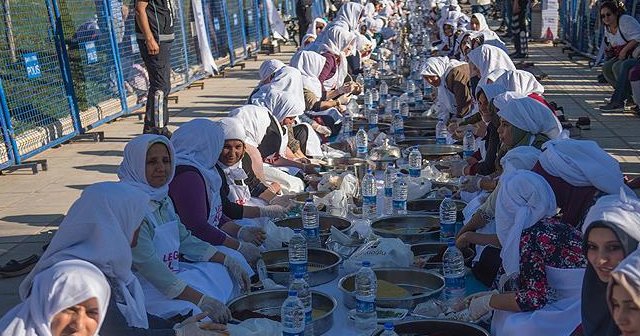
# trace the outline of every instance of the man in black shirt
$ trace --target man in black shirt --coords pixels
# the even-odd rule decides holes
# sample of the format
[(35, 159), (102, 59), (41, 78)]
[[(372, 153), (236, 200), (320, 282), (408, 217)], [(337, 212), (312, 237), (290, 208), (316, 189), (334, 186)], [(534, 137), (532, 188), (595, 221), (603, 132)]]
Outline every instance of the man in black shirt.
[(155, 107), (155, 92), (160, 91), (164, 92), (163, 117), (163, 126), (167, 125), (169, 120), (168, 111), (168, 102), (167, 97), (171, 88), (170, 78), (171, 72), (170, 58), (171, 44), (174, 39), (174, 10), (172, 0), (136, 0), (136, 24), (135, 29), (140, 52), (148, 72), (150, 84), (148, 91), (144, 124), (143, 133), (164, 133), (163, 129), (157, 129), (154, 115)]
[(304, 34), (305, 36), (309, 25), (313, 22), (312, 10), (312, 0), (296, 0), (296, 15), (298, 19), (298, 28), (300, 45), (302, 45)]

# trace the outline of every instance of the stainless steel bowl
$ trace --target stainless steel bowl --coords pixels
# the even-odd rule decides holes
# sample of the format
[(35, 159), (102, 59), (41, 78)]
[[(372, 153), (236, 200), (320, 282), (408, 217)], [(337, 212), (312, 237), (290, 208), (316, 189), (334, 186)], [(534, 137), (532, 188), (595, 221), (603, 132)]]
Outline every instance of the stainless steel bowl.
[(374, 233), (382, 237), (393, 238), (398, 238), (408, 244), (434, 241), (439, 240), (440, 228), (438, 216), (420, 215), (408, 215), (406, 216), (395, 216), (383, 217), (373, 222), (371, 226)]
[[(309, 286), (314, 287), (334, 280), (338, 275), (338, 265), (342, 262), (342, 258), (337, 253), (324, 249), (308, 248), (308, 262)], [(278, 284), (289, 287), (289, 260), (288, 249), (277, 249), (264, 252), (262, 256), (267, 268), (267, 273), (271, 279)]]
[[(471, 323), (447, 320), (430, 319), (426, 320), (419, 320), (404, 322), (400, 322), (394, 325), (394, 331), (400, 336), (474, 336), (489, 336), (488, 332), (482, 328), (476, 325)], [(373, 335), (381, 335), (381, 331)]]
[(462, 152), (462, 146), (458, 145), (429, 144), (425, 145), (420, 145), (412, 147), (406, 148), (403, 153), (408, 156), (409, 152), (414, 148), (418, 148), (423, 157), (430, 160), (447, 156), (457, 155)]
[[(284, 289), (278, 290), (268, 290), (251, 293), (237, 298), (228, 303), (228, 307), (232, 314), (234, 321), (241, 322), (242, 320), (238, 319), (238, 313), (245, 311), (251, 311), (269, 316), (280, 317), (280, 313), (281, 307), (288, 294), (288, 290)], [(323, 293), (312, 290), (312, 307), (315, 313), (313, 317), (314, 335), (322, 335), (331, 329), (333, 325), (333, 314), (338, 304), (335, 299)]]
[(330, 168), (339, 169), (343, 169), (347, 170), (348, 169), (354, 165), (359, 163), (364, 164), (366, 164), (366, 160), (361, 158), (327, 158), (323, 161), (325, 161), (325, 166)]
[[(411, 245), (411, 249), (415, 257), (419, 257), (418, 256), (427, 258), (437, 256), (442, 254), (447, 247), (447, 243), (435, 242), (428, 242), (426, 243), (422, 243)], [(464, 259), (465, 263), (469, 268), (471, 265), (471, 263), (475, 256), (475, 250), (469, 247), (461, 249)], [(437, 261), (425, 262), (423, 268), (426, 269), (442, 271), (442, 260)]]
[[(444, 287), (444, 278), (436, 272), (413, 268), (381, 268), (374, 271), (378, 280), (384, 280), (405, 289), (410, 295), (404, 298), (376, 298), (376, 306), (384, 308), (402, 308), (411, 310), (418, 304), (426, 301), (431, 297), (439, 295)], [(347, 308), (352, 309), (355, 307), (355, 273), (346, 276), (340, 279), (338, 285), (339, 290), (343, 293), (343, 303)]]
[[(346, 233), (350, 230), (352, 226), (351, 222), (343, 218), (335, 216), (327, 215), (320, 215), (320, 239), (323, 246), (330, 233), (330, 229), (332, 225), (341, 231)], [(301, 217), (297, 216), (275, 221), (275, 225), (282, 227), (288, 227), (292, 229), (302, 229), (303, 227)]]

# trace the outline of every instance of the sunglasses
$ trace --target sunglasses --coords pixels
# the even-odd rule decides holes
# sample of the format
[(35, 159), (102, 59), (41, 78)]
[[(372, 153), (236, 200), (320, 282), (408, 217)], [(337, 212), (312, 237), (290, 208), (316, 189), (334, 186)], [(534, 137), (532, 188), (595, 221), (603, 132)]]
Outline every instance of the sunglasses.
[(611, 16), (614, 14), (610, 13), (604, 13), (606, 14), (601, 14), (600, 17), (601, 19), (605, 19), (603, 18)]

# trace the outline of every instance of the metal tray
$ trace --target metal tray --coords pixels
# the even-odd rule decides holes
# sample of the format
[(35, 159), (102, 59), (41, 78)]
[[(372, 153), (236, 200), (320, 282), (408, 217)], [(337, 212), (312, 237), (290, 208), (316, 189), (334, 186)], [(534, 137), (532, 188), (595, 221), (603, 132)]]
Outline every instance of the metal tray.
[(362, 164), (366, 164), (366, 160), (362, 158), (327, 158), (325, 159), (324, 160), (324, 166), (331, 168), (345, 169), (348, 168), (352, 167), (353, 165), (361, 163)]
[[(432, 215), (439, 215), (439, 207), (443, 199), (417, 199), (419, 200), (407, 201), (407, 209), (409, 212), (425, 214)], [(458, 200), (453, 200), (456, 205), (458, 214), (459, 216), (467, 204), (464, 201)]]
[(435, 130), (436, 128), (437, 121), (433, 120), (421, 119), (423, 120), (417, 120), (409, 121), (405, 122), (403, 126), (404, 126), (405, 129), (410, 129), (431, 130)]
[(374, 221), (371, 225), (373, 232), (381, 237), (394, 238), (400, 238), (404, 243), (410, 244), (435, 241), (439, 240), (440, 230), (439, 219), (437, 216), (421, 215), (408, 215), (406, 216), (394, 216), (384, 217)]
[(310, 192), (302, 192), (295, 195), (291, 200), (293, 204), (297, 206), (304, 205), (307, 199), (314, 196), (322, 198), (322, 197), (326, 196), (329, 192), (330, 191), (314, 191)]
[[(281, 314), (281, 307), (288, 294), (288, 290), (283, 289), (279, 290), (268, 290), (251, 293), (237, 298), (228, 303), (228, 307), (232, 314), (234, 322), (242, 322), (236, 319), (234, 313), (245, 310), (249, 310), (266, 315), (279, 317)], [(333, 314), (338, 304), (335, 299), (323, 293), (312, 290), (312, 308), (316, 311), (325, 312), (319, 316), (314, 315), (313, 319), (314, 335), (321, 335), (329, 331), (333, 325)]]
[(457, 155), (462, 153), (462, 146), (458, 145), (431, 144), (425, 145), (420, 145), (412, 147), (406, 148), (403, 153), (408, 156), (409, 153), (414, 147), (418, 149), (424, 158), (432, 159), (447, 156)]
[[(410, 296), (403, 298), (376, 298), (376, 306), (384, 308), (402, 308), (412, 310), (418, 304), (426, 301), (431, 297), (439, 295), (444, 287), (444, 278), (435, 272), (414, 268), (381, 268), (373, 270), (378, 280), (383, 280), (399, 286), (410, 292)], [(346, 276), (340, 279), (338, 285), (339, 290), (343, 293), (343, 303), (347, 308), (352, 309), (355, 307), (355, 296), (354, 292), (355, 284), (355, 273)]]
[[(335, 216), (327, 215), (322, 215), (319, 217), (320, 221), (320, 240), (323, 245), (330, 234), (330, 227), (333, 226), (345, 233), (346, 233), (351, 229), (352, 225), (349, 221), (343, 218)], [(282, 227), (288, 227), (292, 229), (303, 229), (301, 217), (297, 216), (275, 221), (275, 225)]]
[[(308, 248), (309, 286), (314, 287), (334, 280), (338, 275), (338, 265), (342, 262), (342, 258), (337, 253), (324, 249)], [(288, 269), (289, 261), (288, 249), (277, 249), (264, 252), (261, 256), (267, 267), (267, 273), (271, 279), (278, 284), (289, 287), (289, 279), (290, 273)], [(282, 268), (282, 271), (273, 270), (274, 267)]]
[[(435, 242), (428, 242), (426, 243), (422, 243), (411, 245), (411, 249), (415, 257), (422, 256), (428, 257), (435, 256), (447, 249), (447, 243)], [(461, 252), (463, 253), (465, 264), (466, 266), (471, 267), (471, 263), (475, 256), (475, 250), (471, 248), (467, 247), (462, 249)], [(429, 262), (425, 263), (423, 268), (433, 270), (442, 271), (442, 261), (437, 261), (435, 262)]]
[(435, 144), (436, 140), (434, 135), (434, 137), (405, 137), (405, 139), (401, 141), (397, 141), (397, 145), (404, 148), (422, 145), (426, 145)]
[[(400, 336), (489, 336), (488, 332), (475, 324), (464, 322), (448, 320), (429, 319), (427, 320), (419, 320), (396, 323), (393, 330)], [(382, 334), (382, 330), (374, 334), (374, 335), (378, 336)]]

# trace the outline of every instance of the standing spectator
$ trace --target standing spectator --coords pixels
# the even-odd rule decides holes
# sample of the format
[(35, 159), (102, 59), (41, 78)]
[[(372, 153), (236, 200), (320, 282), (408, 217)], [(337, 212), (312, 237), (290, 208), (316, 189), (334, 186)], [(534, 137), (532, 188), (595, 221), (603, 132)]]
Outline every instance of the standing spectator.
[(173, 20), (175, 16), (172, 0), (136, 0), (135, 6), (136, 14), (136, 34), (140, 52), (148, 72), (150, 84), (148, 91), (143, 133), (162, 133), (168, 135), (167, 128), (160, 130), (156, 128), (157, 123), (154, 114), (155, 109), (154, 96), (157, 91), (162, 91), (165, 97), (163, 107), (163, 125), (167, 125), (169, 121), (167, 97), (171, 88), (170, 77), (171, 73), (170, 60), (171, 44), (175, 38)]
[(528, 14), (529, 0), (513, 0), (512, 12), (511, 29), (512, 37), (515, 49), (515, 53), (508, 55), (513, 58), (523, 58), (527, 57), (528, 51)]
[(605, 27), (604, 50), (606, 57), (606, 61), (602, 68), (603, 75), (609, 84), (613, 86), (614, 92), (609, 103), (600, 107), (600, 111), (611, 111), (622, 110), (625, 105), (625, 100), (631, 101), (631, 89), (629, 76), (629, 71), (638, 63), (637, 59), (632, 57), (633, 52), (637, 45), (640, 38), (640, 25), (634, 17), (624, 14), (624, 6), (614, 1), (606, 1), (600, 5), (600, 17)]
[(296, 13), (298, 20), (298, 28), (300, 45), (302, 45), (303, 41), (309, 25), (313, 21), (312, 8), (312, 0), (296, 0)]
[(470, 0), (472, 14), (474, 14), (479, 13), (484, 15), (488, 15), (491, 9), (491, 1), (489, 0)]

